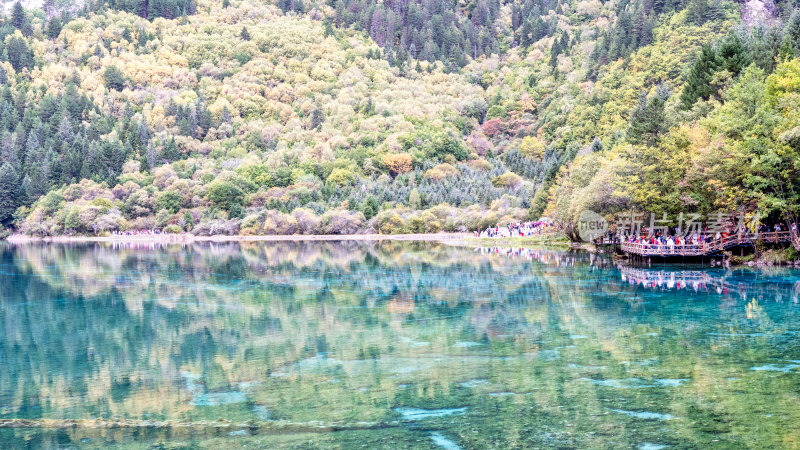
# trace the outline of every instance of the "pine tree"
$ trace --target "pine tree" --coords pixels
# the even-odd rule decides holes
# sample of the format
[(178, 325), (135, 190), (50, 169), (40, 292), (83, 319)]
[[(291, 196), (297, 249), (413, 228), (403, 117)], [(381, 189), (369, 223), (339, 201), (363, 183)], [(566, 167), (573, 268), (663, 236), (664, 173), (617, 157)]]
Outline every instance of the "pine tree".
[(178, 126), (180, 134), (184, 136), (193, 136), (194, 131), (190, 124), (189, 120), (185, 116), (178, 121)]
[(244, 208), (241, 203), (234, 203), (230, 206), (228, 216), (232, 219), (240, 219), (244, 218), (245, 212)]
[(409, 195), (408, 204), (409, 207), (415, 210), (421, 209), (421, 197), (418, 190), (415, 188), (411, 190)]
[(564, 50), (561, 46), (562, 40), (560, 39), (554, 39), (553, 43), (551, 47), (551, 57), (548, 64), (552, 67), (557, 67), (557, 56)]
[(688, 8), (688, 20), (698, 25), (702, 25), (704, 23), (708, 20), (709, 9), (707, 0), (690, 0)]
[(21, 205), (30, 205), (35, 198), (32, 193), (33, 191), (31, 178), (29, 175), (25, 175), (20, 186), (18, 190), (18, 203)]
[(634, 144), (642, 144), (650, 146), (654, 146), (658, 141), (661, 135), (667, 131), (665, 108), (665, 104), (670, 95), (669, 91), (665, 86), (660, 85), (653, 96), (648, 99), (647, 94), (643, 92), (636, 107), (632, 112), (627, 135), (628, 141)]
[(368, 220), (375, 216), (380, 210), (380, 206), (377, 199), (373, 195), (369, 195), (367, 199), (362, 208), (362, 212)]
[(226, 8), (230, 7), (230, 1), (228, 0), (223, 0), (222, 3), (222, 8), (228, 9)]
[(52, 39), (56, 39), (60, 35), (62, 28), (61, 20), (57, 17), (54, 17), (48, 21), (46, 33), (48, 38)]
[(144, 174), (149, 173), (152, 169), (152, 167), (147, 156), (147, 152), (142, 152), (142, 153), (139, 158), (139, 172), (144, 173)]
[(137, 149), (141, 149), (145, 148), (150, 138), (150, 132), (149, 128), (144, 120), (140, 120), (138, 124), (136, 130), (136, 134), (138, 138), (132, 145)]
[(7, 162), (0, 168), (0, 224), (7, 225), (13, 220), (14, 213), (19, 205), (19, 177), (12, 165)]
[(45, 0), (43, 3), (43, 9), (45, 13), (45, 17), (49, 19), (53, 17), (56, 11), (56, 0)]
[(125, 78), (122, 72), (115, 66), (108, 66), (103, 75), (106, 87), (111, 90), (115, 90), (120, 91), (124, 88)]
[(192, 215), (188, 211), (184, 213), (185, 231), (190, 231), (193, 229), (194, 225), (194, 219)]
[(172, 138), (164, 145), (159, 159), (170, 162), (178, 160), (180, 158), (180, 154), (177, 148), (177, 146), (174, 138)]
[(138, 33), (137, 40), (137, 45), (142, 48), (146, 47), (149, 37), (145, 29), (141, 28)]
[(8, 60), (16, 71), (20, 71), (24, 68), (31, 68), (33, 65), (33, 54), (28, 45), (26, 39), (18, 36), (11, 36), (8, 40), (6, 46), (6, 52), (8, 56)]
[(784, 28), (785, 38), (794, 51), (796, 55), (800, 49), (800, 9), (796, 9), (791, 15)]
[(727, 70), (733, 77), (738, 76), (741, 71), (751, 63), (751, 59), (748, 50), (740, 36), (737, 34), (730, 34), (720, 41), (717, 52), (721, 65), (721, 69)]
[(31, 202), (46, 194), (51, 187), (48, 177), (48, 170), (43, 160), (38, 160), (33, 162), (27, 170), (27, 176), (30, 177), (30, 187), (26, 189), (27, 197), (26, 202)]
[(76, 144), (69, 144), (65, 142), (62, 142), (60, 154), (62, 155), (62, 166), (60, 183), (65, 184), (71, 183), (79, 176), (82, 162), (82, 156), (80, 152), (80, 147)]
[[(772, 73), (775, 67), (776, 59), (781, 43), (782, 36), (780, 30), (775, 27), (765, 30), (761, 27), (755, 27), (752, 31), (751, 35), (747, 42), (749, 57), (757, 67), (761, 68), (767, 73)], [(800, 15), (798, 15), (798, 19), (800, 19)], [(800, 24), (800, 20), (798, 20), (798, 24)]]
[(602, 141), (598, 138), (600, 137), (595, 137), (591, 145), (591, 148), (592, 152), (598, 152), (602, 151), (604, 147)]
[(720, 61), (715, 51), (709, 46), (704, 46), (699, 57), (692, 68), (681, 96), (681, 101), (684, 108), (689, 110), (700, 99), (707, 100), (714, 92), (711, 82), (714, 75), (720, 66)]
[(203, 99), (198, 99), (195, 103), (195, 112), (194, 117), (195, 119), (194, 128), (200, 127), (202, 135), (195, 137), (202, 139), (208, 131), (214, 124), (213, 119), (206, 105), (202, 100)]
[(225, 124), (232, 125), (232, 118), (229, 110), (226, 105), (225, 107), (224, 105), (221, 115), (220, 121)]
[(716, 22), (720, 21), (724, 19), (724, 7), (720, 0), (712, 0), (707, 4), (707, 8), (705, 17), (706, 21)]
[(311, 118), (311, 125), (312, 129), (318, 130), (321, 126), (325, 119), (323, 112), (319, 108), (315, 108), (312, 113)]
[(245, 41), (249, 41), (251, 40), (251, 36), (249, 32), (246, 27), (243, 27), (240, 34), (240, 38)]
[(27, 21), (27, 18), (23, 7), (18, 0), (13, 6), (12, 10), (11, 23), (13, 27), (21, 31), (24, 29)]

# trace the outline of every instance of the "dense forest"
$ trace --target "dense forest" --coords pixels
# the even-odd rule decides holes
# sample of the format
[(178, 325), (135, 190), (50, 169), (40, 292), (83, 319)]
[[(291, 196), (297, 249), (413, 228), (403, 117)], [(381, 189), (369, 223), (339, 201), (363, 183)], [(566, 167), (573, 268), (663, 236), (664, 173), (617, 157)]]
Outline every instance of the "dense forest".
[(34, 235), (88, 234), (147, 229), (203, 234), (384, 233), (474, 230), (502, 222), (550, 217), (568, 225), (586, 208), (611, 217), (632, 210), (674, 215), (680, 212), (757, 214), (775, 219), (794, 218), (800, 205), (800, 17), (793, 2), (705, 0), (566, 1), (306, 0), (116, 0), (67, 5), (51, 0), (38, 9), (15, 3), (0, 20), (0, 225)]

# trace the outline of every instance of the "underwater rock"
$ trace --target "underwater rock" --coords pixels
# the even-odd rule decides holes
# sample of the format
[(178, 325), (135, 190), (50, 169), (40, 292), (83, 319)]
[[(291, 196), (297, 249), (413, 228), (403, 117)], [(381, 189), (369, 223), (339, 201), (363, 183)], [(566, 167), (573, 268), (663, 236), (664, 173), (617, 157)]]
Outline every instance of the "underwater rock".
[(470, 380), (463, 382), (459, 383), (460, 386), (466, 388), (474, 388), (478, 386), (484, 385), (488, 385), (489, 381), (485, 379), (472, 379), (474, 380)]
[(588, 381), (600, 386), (624, 389), (636, 389), (662, 387), (675, 387), (680, 386), (689, 381), (689, 379), (654, 379), (650, 381), (639, 378), (615, 379), (606, 379), (600, 380), (588, 378), (581, 378), (581, 380)]
[(461, 447), (454, 442), (437, 431), (430, 432), (430, 436), (433, 442), (440, 447), (446, 450), (461, 450)]
[(189, 403), (195, 406), (218, 406), (246, 402), (247, 400), (246, 393), (235, 391), (230, 392), (208, 393), (195, 395), (191, 403)]
[(646, 411), (632, 411), (616, 409), (610, 409), (611, 411), (626, 415), (640, 419), (651, 420), (670, 420), (675, 419), (675, 416), (668, 414), (664, 414)]
[(405, 343), (411, 348), (415, 348), (424, 347), (430, 346), (430, 342), (424, 341), (416, 341), (407, 337), (404, 337), (400, 339)]
[(484, 345), (482, 344), (477, 342), (469, 341), (459, 341), (454, 344), (453, 347), (460, 348), (467, 348)]
[(526, 356), (536, 357), (546, 361), (551, 361), (559, 359), (561, 357), (560, 353), (558, 349), (553, 349), (551, 350), (541, 350), (537, 352), (532, 352), (526, 353)]
[(264, 421), (268, 421), (271, 420), (271, 414), (265, 405), (255, 405), (252, 410), (255, 415), (260, 419)]
[(642, 443), (636, 448), (639, 450), (660, 450), (666, 448), (667, 446), (662, 444), (648, 443)]
[(779, 372), (788, 373), (795, 369), (800, 368), (800, 364), (768, 364), (760, 366), (752, 367), (751, 366), (750, 370), (755, 371), (775, 371)]
[(396, 412), (400, 414), (403, 420), (420, 420), (429, 418), (465, 414), (467, 407), (443, 409), (424, 409), (416, 408), (400, 407), (392, 409)]
[(503, 397), (516, 395), (516, 393), (515, 392), (505, 391), (503, 392), (497, 392), (489, 393), (490, 396), (495, 397)]
[(183, 372), (182, 375), (186, 381), (186, 389), (191, 393), (193, 398), (190, 404), (196, 406), (218, 406), (236, 403), (241, 403), (247, 401), (246, 393), (238, 391), (220, 392), (206, 393), (203, 385), (197, 381), (202, 377), (190, 372)]

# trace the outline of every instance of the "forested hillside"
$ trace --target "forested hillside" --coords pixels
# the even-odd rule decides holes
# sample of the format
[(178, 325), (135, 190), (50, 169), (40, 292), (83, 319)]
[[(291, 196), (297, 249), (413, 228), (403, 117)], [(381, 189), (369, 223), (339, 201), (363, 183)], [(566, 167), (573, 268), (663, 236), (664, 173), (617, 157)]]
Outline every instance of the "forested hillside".
[(382, 233), (472, 230), (502, 222), (548, 215), (570, 224), (584, 208), (610, 215), (633, 209), (657, 212), (757, 212), (775, 217), (795, 213), (799, 202), (800, 16), (790, 3), (738, 3), (714, 0), (664, 1), (455, 1), (292, 0), (264, 1), (126, 0), (64, 4), (48, 0), (41, 9), (14, 5), (0, 29), (0, 223), (37, 236), (154, 229), (202, 234)]

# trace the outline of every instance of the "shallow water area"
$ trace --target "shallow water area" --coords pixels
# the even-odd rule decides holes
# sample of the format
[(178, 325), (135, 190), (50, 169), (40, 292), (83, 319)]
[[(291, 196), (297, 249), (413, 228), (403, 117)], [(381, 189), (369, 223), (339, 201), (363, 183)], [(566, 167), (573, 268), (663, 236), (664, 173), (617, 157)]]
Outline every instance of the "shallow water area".
[(228, 448), (562, 448), (784, 448), (800, 441), (800, 302), (800, 271), (782, 268), (707, 268), (695, 265), (619, 266), (609, 259), (580, 251), (475, 249), (430, 242), (367, 241), (207, 242), (142, 247), (117, 244), (0, 244), (0, 448), (149, 448), (153, 447)]

